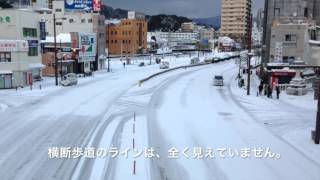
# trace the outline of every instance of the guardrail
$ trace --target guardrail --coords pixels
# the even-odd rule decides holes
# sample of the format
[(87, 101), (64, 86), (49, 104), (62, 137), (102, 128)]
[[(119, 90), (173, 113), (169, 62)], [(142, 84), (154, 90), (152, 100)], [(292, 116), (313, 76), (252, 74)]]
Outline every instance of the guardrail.
[(193, 67), (203, 66), (205, 65), (214, 64), (222, 61), (229, 60), (235, 58), (239, 58), (240, 56), (236, 55), (238, 56), (233, 56), (226, 58), (218, 59), (217, 61), (207, 62), (203, 62), (198, 64), (194, 64), (188, 65), (180, 66), (166, 70), (159, 72), (149, 76), (148, 77), (143, 79), (139, 81), (139, 86), (143, 85), (141, 84), (157, 76), (173, 71), (180, 69), (185, 69)]

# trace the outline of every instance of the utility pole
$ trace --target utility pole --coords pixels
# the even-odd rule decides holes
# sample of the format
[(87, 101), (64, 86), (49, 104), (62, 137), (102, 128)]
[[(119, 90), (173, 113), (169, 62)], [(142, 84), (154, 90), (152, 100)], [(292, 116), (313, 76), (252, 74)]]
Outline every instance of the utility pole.
[(320, 80), (318, 79), (317, 78), (316, 85), (318, 87), (314, 89), (318, 92), (315, 92), (315, 96), (316, 96), (318, 101), (317, 106), (317, 111), (316, 124), (316, 128), (314, 134), (314, 140), (315, 144), (319, 144), (320, 142)]
[(55, 65), (54, 69), (55, 67), (55, 85), (58, 86), (58, 68), (57, 53), (57, 49), (56, 45), (57, 47), (56, 40), (56, 19), (55, 14), (53, 14), (53, 18), (54, 34), (54, 53)]
[(249, 97), (250, 93), (250, 84), (251, 68), (251, 62), (252, 52), (251, 54), (252, 46), (252, 15), (251, 12), (249, 16), (248, 29), (248, 34), (247, 32), (248, 36), (248, 64), (247, 62), (248, 67), (248, 71), (247, 74), (248, 72), (247, 85), (247, 94)]
[(63, 74), (62, 71), (63, 65), (62, 64), (63, 58), (64, 58), (62, 54), (62, 47), (61, 38), (60, 40), (60, 51), (61, 55), (60, 64), (60, 77), (62, 81), (62, 79)]

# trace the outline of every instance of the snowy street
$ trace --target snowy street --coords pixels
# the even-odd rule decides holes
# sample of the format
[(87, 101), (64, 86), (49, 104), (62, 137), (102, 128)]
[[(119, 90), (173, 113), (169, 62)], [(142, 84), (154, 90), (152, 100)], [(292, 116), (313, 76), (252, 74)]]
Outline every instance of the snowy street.
[[(47, 89), (30, 92), (26, 90), (0, 92), (0, 154), (0, 179), (9, 180), (31, 179), (36, 180), (98, 180), (102, 179), (115, 180), (163, 180), (281, 180), (320, 180), (320, 149), (311, 140), (310, 135), (315, 123), (316, 103), (312, 98), (312, 91), (306, 97), (290, 97), (282, 93), (280, 100), (256, 97), (257, 79), (252, 82), (251, 96), (245, 96), (245, 90), (238, 87), (235, 78), (239, 69), (233, 60), (213, 64), (177, 70), (160, 75), (140, 84), (139, 80), (158, 72), (158, 65), (143, 67), (130, 67), (124, 70), (120, 69), (111, 74), (106, 72), (97, 73), (91, 80), (83, 80), (75, 87), (51, 87)], [(50, 159), (47, 152), (50, 147), (84, 147), (107, 148), (115, 147), (122, 150), (130, 148), (128, 157), (87, 158), (83, 157), (66, 159)], [(229, 148), (240, 150), (244, 148), (264, 148), (280, 154), (280, 158), (251, 157), (219, 157), (216, 153), (214, 157), (193, 157), (195, 148), (203, 148), (202, 150)], [(134, 149), (152, 148), (158, 153), (159, 158), (133, 157)], [(213, 86), (213, 75), (223, 75), (225, 84), (222, 88)], [(173, 62), (172, 67), (189, 64), (188, 57)], [(167, 152), (174, 148), (179, 150), (179, 157), (170, 159)], [(19, 93), (27, 95), (26, 99), (20, 99)]]

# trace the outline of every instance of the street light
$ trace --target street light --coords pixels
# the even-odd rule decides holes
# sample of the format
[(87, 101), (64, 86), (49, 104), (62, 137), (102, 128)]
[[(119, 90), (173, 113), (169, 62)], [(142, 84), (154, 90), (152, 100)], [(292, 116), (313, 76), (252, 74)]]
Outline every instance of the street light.
[(66, 20), (66, 18), (56, 18), (55, 14), (53, 14), (53, 18), (54, 34), (54, 51), (55, 67), (55, 85), (58, 86), (58, 66), (57, 53), (57, 49), (56, 34), (56, 20)]

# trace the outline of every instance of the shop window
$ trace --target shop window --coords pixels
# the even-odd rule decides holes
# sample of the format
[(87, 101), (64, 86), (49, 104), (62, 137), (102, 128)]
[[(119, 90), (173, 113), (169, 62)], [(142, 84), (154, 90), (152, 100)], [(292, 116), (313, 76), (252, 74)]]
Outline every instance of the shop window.
[(11, 62), (11, 53), (9, 52), (0, 52), (0, 62)]

